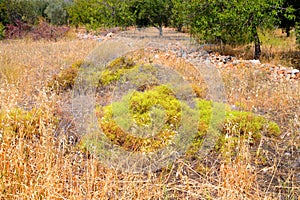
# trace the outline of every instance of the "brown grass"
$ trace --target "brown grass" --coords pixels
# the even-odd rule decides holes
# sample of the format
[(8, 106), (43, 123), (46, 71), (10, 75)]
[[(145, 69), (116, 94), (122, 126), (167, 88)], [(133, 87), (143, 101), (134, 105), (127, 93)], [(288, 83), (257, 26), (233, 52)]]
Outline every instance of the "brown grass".
[[(178, 160), (172, 165), (159, 172), (150, 172), (146, 174), (130, 174), (114, 170), (104, 166), (97, 158), (80, 152), (76, 146), (70, 144), (68, 134), (63, 133), (74, 129), (60, 130), (56, 124), (49, 123), (49, 118), (54, 115), (60, 118), (59, 111), (64, 110), (62, 101), (68, 97), (62, 97), (55, 93), (49, 93), (46, 88), (48, 81), (63, 68), (71, 65), (74, 61), (81, 60), (98, 44), (94, 41), (82, 41), (75, 39), (69, 39), (56, 42), (23, 40), (7, 41), (0, 41), (0, 109), (6, 111), (16, 107), (20, 107), (28, 110), (34, 107), (39, 108), (46, 114), (42, 115), (39, 130), (41, 136), (35, 140), (22, 138), (22, 129), (16, 138), (4, 137), (0, 129), (0, 199), (7, 199), (284, 199), (297, 199), (299, 195), (299, 178), (300, 111), (299, 82), (284, 81), (275, 83), (268, 75), (253, 68), (240, 68), (233, 71), (226, 69), (222, 72), (227, 92), (228, 103), (243, 109), (265, 114), (269, 118), (278, 122), (283, 130), (281, 137), (276, 139), (262, 138), (258, 148), (253, 149), (248, 141), (239, 141), (239, 157), (224, 158), (217, 154), (212, 158), (206, 158), (196, 161)], [(161, 64), (171, 64), (164, 60)]]

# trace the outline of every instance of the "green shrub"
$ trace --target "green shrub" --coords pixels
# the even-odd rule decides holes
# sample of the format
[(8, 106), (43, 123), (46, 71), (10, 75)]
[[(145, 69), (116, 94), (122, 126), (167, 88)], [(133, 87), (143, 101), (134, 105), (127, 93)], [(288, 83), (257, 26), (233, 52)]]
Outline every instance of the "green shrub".
[(80, 67), (83, 63), (83, 61), (76, 61), (69, 67), (64, 69), (58, 74), (54, 75), (52, 80), (48, 83), (48, 87), (52, 89), (51, 90), (55, 91), (58, 93), (68, 90), (72, 89), (74, 86), (76, 78), (78, 75), (80, 68)]
[(131, 69), (139, 66), (135, 66), (135, 64), (132, 59), (125, 57), (119, 57), (111, 62), (101, 73), (99, 79), (99, 81), (100, 85), (105, 86), (120, 79), (123, 75), (128, 73), (130, 70)]
[[(115, 82), (121, 78), (125, 74), (129, 72), (132, 68), (136, 68), (140, 67), (134, 63), (131, 59), (124, 57), (120, 57), (111, 62), (103, 71), (97, 71), (97, 68), (91, 68), (91, 71), (87, 72), (89, 74), (90, 78), (94, 79), (95, 83), (94, 83), (96, 87), (101, 87), (106, 86)], [(48, 83), (48, 87), (57, 92), (58, 93), (68, 90), (73, 89), (76, 79), (80, 71), (83, 64), (88, 64), (81, 60), (73, 63), (71, 66), (64, 69), (59, 73), (53, 76), (52, 80)]]
[[(219, 138), (216, 142), (215, 146), (211, 147), (225, 156), (231, 155), (230, 156), (237, 154), (236, 149), (240, 141), (247, 141), (249, 144), (254, 145), (259, 143), (262, 135), (269, 137), (277, 137), (281, 132), (279, 126), (274, 122), (266, 119), (265, 117), (256, 115), (250, 112), (238, 111), (232, 110), (226, 105), (225, 110), (226, 114), (222, 124), (224, 124), (218, 128)], [(200, 147), (202, 146), (203, 140), (210, 132), (209, 128), (212, 124), (212, 107), (214, 103), (211, 101), (203, 100), (199, 99), (197, 104), (200, 114), (198, 135), (196, 136), (192, 145), (187, 155), (191, 155), (196, 154)]]
[(58, 25), (62, 25), (67, 23), (67, 10), (66, 10), (67, 5), (65, 1), (63, 0), (54, 0), (50, 1), (48, 6), (47, 7), (44, 12), (52, 24)]
[[(166, 86), (162, 85), (153, 87), (142, 92), (134, 92), (124, 96), (121, 102), (116, 102), (104, 107), (98, 107), (96, 111), (101, 129), (102, 129), (111, 142), (131, 151), (152, 151), (160, 148), (168, 144), (174, 134), (180, 125), (182, 114), (182, 109), (185, 104), (176, 99), (173, 92)], [(233, 152), (240, 139), (244, 139), (253, 144), (259, 142), (263, 134), (269, 137), (277, 136), (281, 133), (277, 124), (262, 117), (249, 112), (234, 111), (227, 107), (225, 118), (221, 125), (212, 121), (213, 106), (222, 105), (198, 98), (196, 107), (199, 113), (198, 134), (195, 136), (187, 155), (196, 154), (199, 149), (202, 145), (204, 138), (213, 131), (219, 132), (219, 138), (213, 148), (217, 151), (222, 152)], [(151, 130), (157, 134), (150, 137), (140, 137)], [(86, 138), (82, 140), (83, 147), (87, 143), (91, 142)], [(162, 109), (155, 109), (158, 104)], [(132, 131), (138, 133), (138, 135), (132, 134)], [(154, 105), (154, 114), (151, 113)], [(210, 127), (215, 126), (216, 130)], [(129, 135), (126, 131), (131, 131)]]
[(32, 24), (34, 24), (38, 22), (38, 18), (43, 16), (42, 15), (42, 10), (46, 2), (43, 0), (3, 0), (3, 3), (5, 6), (7, 21), (7, 23), (13, 24), (17, 21), (21, 21), (25, 23)]
[[(123, 98), (122, 102), (117, 102), (103, 108), (101, 107), (97, 109), (99, 123), (106, 136), (114, 143), (121, 146), (126, 149), (137, 151), (150, 151), (166, 145), (168, 141), (175, 133), (179, 126), (181, 117), (181, 105), (180, 101), (176, 99), (174, 94), (170, 89), (163, 85), (162, 86), (158, 86), (144, 92), (134, 92), (127, 95)], [(136, 130), (137, 135), (128, 134), (125, 130)], [(128, 112), (126, 112), (127, 105), (129, 108)], [(148, 137), (139, 137), (142, 135), (146, 136)]]
[[(100, 90), (109, 85), (114, 85), (118, 80), (128, 82), (134, 86), (137, 91), (128, 94), (123, 97), (122, 101), (111, 104), (104, 107), (98, 107), (96, 111), (99, 121), (100, 126), (110, 141), (128, 150), (141, 151), (151, 151), (166, 146), (180, 125), (183, 108), (189, 108), (186, 104), (177, 99), (173, 91), (165, 85), (159, 85), (156, 75), (158, 68), (152, 65), (139, 65), (129, 58), (125, 57), (120, 57), (108, 64), (102, 72), (92, 71), (92, 75), (96, 77), (96, 83)], [(240, 139), (249, 141), (252, 144), (257, 144), (262, 136), (275, 137), (280, 134), (280, 130), (277, 124), (266, 119), (265, 117), (256, 115), (250, 112), (245, 112), (232, 110), (226, 105), (202, 99), (197, 99), (196, 104), (196, 111), (199, 115), (198, 134), (194, 137), (190, 148), (187, 154), (195, 154), (202, 145), (204, 139), (210, 134), (216, 133), (219, 137), (213, 149), (220, 152), (233, 151)], [(59, 91), (68, 89), (72, 89), (76, 77), (80, 69), (82, 62), (77, 62), (57, 75), (51, 85)], [(221, 107), (225, 108), (225, 115), (212, 118), (212, 114), (215, 109), (214, 107)], [(91, 143), (89, 137), (84, 137), (81, 142), (82, 146)], [(151, 131), (156, 134), (149, 137), (140, 137), (140, 135), (148, 135)], [(138, 133), (139, 135), (132, 135), (132, 131)]]
[(0, 21), (0, 40), (4, 39), (5, 37), (5, 27)]
[(57, 123), (57, 119), (52, 115), (42, 110), (43, 109), (34, 108), (29, 111), (24, 110), (20, 108), (14, 108), (8, 111), (0, 110), (0, 141), (5, 139), (9, 140), (14, 138), (35, 139), (39, 139), (45, 130), (44, 128), (47, 126), (52, 126), (54, 127)]
[(105, 9), (103, 4), (97, 0), (77, 0), (72, 3), (68, 8), (69, 19), (72, 24), (76, 26), (83, 25), (87, 27), (89, 29), (96, 29), (102, 26), (104, 22), (104, 18), (103, 13)]

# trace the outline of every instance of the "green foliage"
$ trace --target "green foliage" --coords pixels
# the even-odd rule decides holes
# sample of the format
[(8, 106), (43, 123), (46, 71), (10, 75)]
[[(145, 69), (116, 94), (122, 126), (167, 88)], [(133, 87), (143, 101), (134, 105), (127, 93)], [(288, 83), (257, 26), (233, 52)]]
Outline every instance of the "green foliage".
[(68, 7), (68, 11), (70, 22), (74, 25), (78, 26), (81, 25), (85, 25), (87, 28), (96, 29), (103, 26), (105, 19), (104, 20), (105, 12), (103, 1), (99, 0), (74, 0), (74, 2)]
[(212, 0), (208, 1), (195, 1), (192, 8), (192, 13), (194, 17), (192, 23), (192, 30), (194, 34), (208, 41), (212, 41), (221, 40), (225, 43), (235, 44), (236, 43), (247, 43), (254, 40), (252, 32), (254, 28), (271, 28), (276, 20), (275, 16), (277, 12), (276, 7), (280, 6), (280, 1), (275, 2), (271, 0), (262, 0), (248, 1), (244, 0), (240, 1), (229, 1)]
[(191, 26), (191, 33), (201, 40), (212, 43), (239, 44), (246, 44), (252, 42), (255, 44), (255, 59), (259, 58), (261, 53), (260, 46), (260, 42), (257, 31), (259, 27), (260, 30), (273, 28), (276, 24), (278, 11), (283, 1), (263, 0), (259, 0), (249, 1), (245, 0), (237, 1), (228, 1), (214, 0), (206, 1), (203, 0), (199, 1), (192, 1), (191, 12), (192, 19)]
[[(174, 92), (165, 85), (158, 85), (159, 81), (155, 78), (157, 67), (149, 65), (137, 65), (132, 59), (125, 57), (120, 57), (111, 62), (101, 73), (94, 71), (92, 72), (99, 83), (98, 87), (104, 87), (108, 85), (114, 85), (116, 81), (121, 80), (128, 81), (136, 86), (137, 91), (128, 93), (127, 95), (123, 96), (122, 100), (103, 107), (99, 106), (96, 110), (100, 126), (110, 141), (128, 150), (149, 152), (167, 145), (171, 141), (173, 136), (181, 125), (183, 112), (193, 113), (187, 110), (193, 110), (184, 103), (176, 99)], [(252, 144), (257, 144), (262, 136), (272, 137), (276, 137), (280, 134), (280, 130), (277, 124), (268, 120), (262, 116), (258, 116), (252, 113), (232, 110), (224, 104), (216, 103), (198, 98), (195, 112), (199, 113), (198, 126), (198, 132), (193, 139), (188, 155), (195, 154), (202, 145), (203, 139), (216, 132), (219, 138), (214, 146), (215, 150), (222, 152), (234, 152), (236, 146), (240, 140), (246, 140)], [(82, 62), (76, 62), (71, 67), (67, 68), (54, 77), (53, 81), (48, 85), (58, 91), (62, 91), (73, 88), (74, 82), (79, 72)], [(213, 110), (221, 106), (225, 107), (226, 113), (224, 121), (222, 117), (213, 117)], [(82, 147), (85, 147), (95, 139), (88, 137), (84, 137), (81, 142)]]
[(172, 0), (148, 0), (144, 1), (137, 0), (133, 1), (130, 7), (130, 9), (135, 21), (135, 24), (139, 27), (153, 26), (157, 27), (160, 31), (160, 35), (162, 35), (162, 27), (165, 26), (169, 26), (172, 14), (172, 6), (173, 8)]
[(88, 28), (96, 30), (96, 29), (104, 27), (127, 26), (132, 25), (134, 20), (132, 14), (129, 9), (130, 5), (132, 1), (128, 0), (119, 1), (117, 0), (75, 0), (68, 9), (69, 17), (71, 23), (77, 26), (84, 25)]
[(289, 37), (291, 29), (296, 27), (297, 22), (300, 22), (300, 6), (299, 1), (295, 0), (283, 0), (283, 8), (281, 12), (279, 12), (279, 20), (280, 20), (279, 24), (280, 28), (281, 28), (285, 29), (287, 36)]
[(100, 77), (100, 85), (102, 85), (104, 86), (109, 84), (120, 79), (122, 75), (123, 75), (129, 72), (129, 70), (135, 67), (137, 67), (133, 61), (132, 59), (124, 57), (119, 57), (110, 63), (106, 68), (106, 69), (101, 72)]
[[(237, 144), (241, 139), (249, 141), (249, 143), (259, 143), (260, 139), (263, 134), (268, 137), (277, 137), (280, 133), (280, 129), (278, 125), (274, 122), (268, 120), (262, 116), (258, 116), (250, 112), (236, 111), (232, 110), (228, 107), (226, 107), (226, 115), (222, 127), (217, 127), (219, 132), (220, 137), (215, 145), (215, 150), (222, 152), (234, 153), (233, 152)], [(203, 139), (213, 130), (209, 127), (213, 125), (212, 116), (212, 110), (214, 103), (211, 101), (203, 100), (199, 99), (197, 102), (197, 108), (200, 114), (198, 130), (198, 135), (194, 139), (194, 141), (189, 151), (188, 150), (188, 155), (195, 154), (202, 145)]]
[[(227, 113), (224, 129), (223, 127), (223, 132), (228, 134), (239, 135), (246, 135), (247, 137), (251, 136), (253, 138), (252, 139), (256, 140), (261, 138), (261, 132), (265, 132), (266, 136), (278, 136), (280, 132), (278, 125), (273, 122), (269, 121), (265, 118), (262, 116), (257, 116), (252, 113), (248, 112), (235, 111), (231, 111)], [(235, 130), (234, 130), (230, 127), (233, 125), (235, 126)]]
[[(152, 151), (160, 148), (167, 144), (172, 138), (181, 124), (182, 110), (186, 105), (175, 98), (174, 93), (166, 86), (162, 85), (153, 87), (143, 92), (136, 92), (130, 93), (123, 97), (121, 101), (104, 107), (98, 107), (96, 111), (99, 123), (101, 128), (109, 140), (115, 144), (131, 151)], [(221, 126), (215, 126), (216, 123), (212, 121), (213, 106), (218, 106), (214, 102), (201, 99), (198, 99), (196, 108), (199, 113), (198, 132), (193, 141), (186, 155), (193, 155), (197, 153), (205, 138), (214, 131), (218, 131), (219, 138), (212, 148), (224, 154), (234, 154), (239, 141), (246, 140), (252, 144), (258, 144), (262, 135), (269, 137), (277, 137), (280, 133), (280, 129), (276, 123), (268, 120), (262, 116), (258, 116), (250, 112), (234, 111), (227, 107), (225, 119)], [(86, 146), (85, 143), (89, 143), (91, 138), (84, 138), (81, 145)], [(213, 126), (217, 129), (214, 130)]]
[(125, 0), (121, 1), (117, 0), (112, 0), (110, 1), (115, 1), (116, 3), (114, 7), (114, 9), (111, 9), (111, 13), (112, 13), (110, 16), (114, 17), (114, 20), (112, 24), (116, 26), (121, 26), (125, 27), (130, 26), (134, 24), (134, 17), (130, 11), (130, 5), (132, 1), (130, 0)]
[[(142, 66), (136, 65), (131, 58), (121, 57), (114, 60), (109, 64), (106, 67), (103, 71), (98, 71), (97, 68), (90, 68), (92, 70), (84, 73), (88, 73), (87, 77), (88, 76), (92, 78), (96, 87), (103, 87), (113, 83), (117, 81), (125, 74), (134, 69), (137, 70)], [(70, 66), (64, 69), (57, 74), (54, 75), (52, 79), (48, 84), (48, 87), (55, 91), (59, 93), (68, 90), (72, 89), (74, 87), (75, 81), (78, 75), (81, 71), (81, 67), (83, 64), (88, 65), (80, 60), (75, 62)]]
[(190, 7), (191, 5), (189, 1), (185, 0), (172, 0), (173, 7), (172, 10), (171, 25), (177, 28), (178, 31), (182, 31), (181, 30), (184, 25), (189, 25), (190, 23), (191, 18), (190, 17)]
[(58, 93), (71, 89), (72, 89), (75, 83), (76, 78), (78, 75), (80, 68), (80, 67), (83, 63), (83, 61), (75, 61), (70, 67), (66, 68), (63, 70), (58, 74), (53, 76), (53, 79), (48, 83), (48, 87), (57, 92)]
[[(167, 144), (169, 139), (174, 135), (179, 126), (181, 117), (181, 105), (180, 101), (176, 99), (173, 92), (167, 87), (162, 85), (153, 88), (144, 92), (136, 92), (130, 93), (123, 97), (122, 102), (117, 102), (103, 108), (99, 108), (97, 112), (99, 117), (99, 121), (101, 128), (109, 139), (114, 143), (123, 147), (123, 148), (138, 151), (152, 151), (155, 149), (160, 148)], [(134, 132), (129, 134), (128, 135), (127, 130), (131, 130)]]
[(6, 9), (5, 0), (0, 0), (0, 23), (5, 24), (7, 23), (7, 13)]
[(5, 27), (0, 21), (0, 40), (4, 39), (5, 35)]
[(54, 0), (50, 1), (48, 6), (47, 7), (44, 12), (49, 19), (52, 24), (58, 25), (62, 25), (67, 23), (67, 11), (66, 9), (67, 5), (64, 0)]
[(123, 1), (115, 0), (102, 0), (103, 6), (104, 4), (103, 14), (103, 18), (104, 22), (103, 23), (105, 27), (110, 27), (121, 26), (126, 27), (132, 25), (134, 21), (133, 16), (130, 12), (129, 8), (132, 1), (130, 0), (121, 0)]
[(55, 126), (57, 123), (57, 119), (52, 115), (45, 112), (41, 109), (34, 108), (29, 111), (24, 110), (20, 108), (14, 108), (8, 111), (0, 110), (0, 141), (7, 139), (7, 140), (16, 138), (33, 139), (38, 139), (42, 134), (43, 128), (47, 125), (51, 125)]
[(4, 13), (0, 14), (4, 16), (0, 16), (5, 19), (5, 23), (8, 23), (13, 24), (17, 21), (21, 21), (30, 24), (34, 24), (38, 22), (39, 18), (44, 16), (43, 13), (47, 5), (47, 1), (45, 0), (2, 0), (2, 3), (0, 3), (0, 9), (4, 11)]

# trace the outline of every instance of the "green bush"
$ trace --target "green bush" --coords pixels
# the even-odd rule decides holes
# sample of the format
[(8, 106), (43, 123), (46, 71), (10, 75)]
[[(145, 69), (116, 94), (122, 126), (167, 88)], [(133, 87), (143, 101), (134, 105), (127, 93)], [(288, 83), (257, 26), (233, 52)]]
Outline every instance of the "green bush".
[(132, 68), (137, 67), (132, 59), (128, 58), (123, 56), (124, 57), (120, 57), (112, 61), (101, 73), (99, 79), (99, 84), (103, 86), (110, 84), (118, 80), (125, 74), (129, 72)]
[[(177, 100), (174, 94), (170, 89), (163, 85), (152, 88), (153, 89), (142, 92), (134, 92), (126, 95), (121, 102), (116, 102), (103, 108), (99, 107), (97, 111), (100, 126), (108, 138), (114, 143), (121, 146), (126, 149), (137, 151), (151, 151), (166, 145), (168, 141), (175, 133), (179, 126), (181, 117), (181, 104), (179, 100)], [(128, 134), (125, 130), (136, 130), (138, 135)], [(129, 108), (128, 112), (126, 112), (127, 105)], [(148, 137), (141, 137), (141, 135), (145, 135)]]
[[(104, 87), (115, 82), (120, 79), (123, 75), (127, 73), (134, 68), (140, 67), (134, 63), (131, 59), (125, 57), (121, 57), (114, 60), (109, 64), (107, 66), (103, 71), (98, 71), (96, 67), (95, 69), (91, 68), (91, 71), (86, 73), (89, 73), (91, 77), (96, 79), (95, 87)], [(50, 82), (48, 83), (48, 87), (52, 90), (58, 93), (68, 90), (73, 89), (76, 79), (80, 71), (83, 64), (88, 64), (81, 60), (75, 62), (70, 66), (64, 69), (57, 74), (55, 74)]]
[[(160, 85), (156, 77), (158, 68), (151, 65), (141, 65), (134, 62), (131, 58), (125, 57), (120, 57), (109, 63), (102, 72), (93, 71), (93, 76), (96, 76), (98, 91), (108, 86), (114, 86), (118, 80), (128, 82), (138, 90), (123, 97), (122, 101), (107, 105), (103, 107), (101, 106), (96, 109), (100, 126), (110, 141), (129, 150), (140, 151), (151, 151), (162, 147), (168, 143), (180, 125), (180, 121), (182, 114), (182, 109), (188, 107), (186, 104), (176, 99), (174, 93), (166, 86)], [(238, 139), (245, 139), (254, 144), (258, 143), (263, 134), (268, 137), (279, 136), (280, 130), (277, 124), (268, 120), (262, 116), (258, 116), (252, 113), (232, 110), (226, 105), (198, 98), (194, 112), (199, 112), (198, 134), (194, 137), (190, 148), (187, 154), (195, 154), (202, 145), (204, 138), (213, 131), (220, 134), (219, 139), (214, 146), (215, 150), (223, 152), (228, 146), (228, 141), (233, 141), (232, 148), (236, 146)], [(68, 70), (78, 70), (81, 66), (76, 64), (66, 71), (62, 71), (55, 79), (61, 89), (73, 87), (75, 75), (74, 76)], [(212, 119), (213, 106), (225, 107), (226, 115), (222, 118), (218, 119), (214, 118), (215, 122)], [(138, 133), (145, 134), (149, 131), (149, 127), (152, 131), (157, 133), (155, 136), (146, 138), (136, 135), (128, 134), (129, 130), (134, 130)], [(89, 137), (85, 137), (81, 142), (83, 147), (91, 143)], [(166, 120), (157, 120), (161, 122), (165, 124), (153, 124), (153, 116)], [(151, 116), (151, 112), (157, 113)]]
[[(102, 129), (111, 142), (131, 151), (151, 151), (161, 148), (169, 143), (181, 123), (182, 109), (185, 105), (177, 99), (172, 91), (166, 86), (162, 85), (153, 87), (142, 92), (134, 92), (127, 95), (120, 102), (116, 102), (104, 107), (98, 107), (96, 111), (101, 129)], [(211, 125), (218, 124), (212, 121), (213, 106), (217, 104), (203, 99), (198, 99), (196, 108), (199, 113), (198, 133), (194, 139), (186, 155), (192, 155), (197, 153), (203, 142), (204, 138), (213, 131), (219, 132), (219, 138), (213, 148), (218, 152), (234, 153), (239, 140), (246, 140), (253, 144), (258, 144), (262, 135), (269, 137), (275, 137), (280, 134), (280, 130), (277, 124), (262, 117), (249, 112), (236, 111), (232, 110), (228, 107), (225, 107), (226, 113), (224, 121), (219, 126), (215, 126), (217, 130), (212, 130)], [(153, 137), (140, 137), (150, 130), (156, 133)], [(84, 138), (80, 143), (84, 146), (91, 143), (90, 139)], [(158, 104), (162, 109), (156, 109)], [(132, 131), (137, 133), (138, 135), (132, 134)], [(131, 131), (130, 134), (126, 131)]]
[(13, 24), (17, 21), (21, 21), (30, 24), (34, 24), (38, 22), (38, 17), (42, 15), (42, 13), (40, 13), (40, 9), (37, 6), (41, 5), (38, 3), (42, 0), (36, 0), (32, 1), (26, 0), (3, 0), (6, 8), (6, 13), (8, 22), (7, 23)]
[(57, 92), (58, 93), (68, 90), (72, 89), (74, 86), (76, 78), (78, 75), (80, 68), (80, 67), (83, 63), (83, 61), (76, 61), (69, 67), (64, 69), (59, 73), (53, 76), (52, 80), (48, 83), (48, 87), (52, 90)]
[(103, 14), (102, 14), (104, 10), (103, 4), (101, 3), (97, 0), (75, 0), (68, 8), (69, 19), (72, 24), (77, 26), (81, 25), (85, 25), (87, 28), (96, 29), (102, 26), (104, 20), (103, 19)]
[[(129, 82), (134, 85), (137, 91), (125, 95), (121, 101), (103, 107), (99, 106), (96, 110), (98, 116), (100, 126), (106, 135), (112, 142), (129, 150), (142, 151), (151, 151), (166, 146), (180, 125), (182, 113), (182, 109), (189, 107), (184, 103), (179, 101), (175, 96), (174, 92), (165, 85), (159, 85), (159, 81), (156, 78), (157, 67), (150, 65), (140, 65), (135, 63), (132, 59), (125, 57), (120, 57), (108, 64), (102, 72), (92, 71), (92, 75), (96, 77), (96, 86), (100, 91), (107, 86), (115, 85), (118, 80)], [(277, 124), (266, 119), (265, 117), (256, 115), (250, 112), (236, 111), (231, 109), (226, 105), (198, 98), (196, 102), (196, 108), (195, 112), (199, 113), (198, 134), (194, 137), (190, 148), (187, 154), (195, 154), (202, 145), (204, 139), (213, 131), (220, 136), (214, 147), (215, 151), (223, 152), (234, 151), (239, 140), (246, 140), (252, 144), (257, 144), (262, 136), (275, 137), (280, 134), (280, 130)], [(80, 70), (81, 62), (76, 62), (71, 67), (67, 68), (54, 77), (53, 81), (49, 85), (57, 91), (62, 91), (73, 88), (75, 80)], [(225, 115), (218, 118), (212, 118), (213, 107), (225, 107)], [(157, 134), (152, 137), (141, 137), (137, 135), (128, 134), (129, 131), (135, 130), (135, 132), (147, 135), (151, 130)], [(86, 137), (81, 140), (82, 147), (92, 142)]]
[(4, 39), (5, 37), (5, 27), (0, 21), (0, 40)]
[[(219, 138), (213, 148), (217, 151), (225, 155), (232, 155), (237, 153), (236, 148), (238, 144), (241, 140), (247, 142), (252, 145), (257, 145), (263, 135), (269, 137), (277, 137), (281, 132), (279, 126), (275, 122), (268, 120), (263, 116), (255, 115), (254, 113), (248, 112), (231, 110), (227, 105), (224, 110), (226, 114), (222, 126), (218, 127)], [(198, 129), (198, 134), (195, 138), (193, 143), (187, 155), (192, 155), (197, 153), (199, 148), (202, 146), (203, 140), (211, 131), (209, 128), (212, 123), (212, 110), (214, 103), (210, 101), (199, 99), (197, 105), (197, 107), (200, 113), (199, 125)]]
[(52, 115), (38, 108), (34, 108), (29, 111), (19, 108), (14, 108), (8, 111), (0, 110), (0, 140), (9, 140), (14, 138), (35, 139), (39, 139), (45, 130), (43, 129), (47, 126), (51, 126), (55, 127), (57, 123), (57, 119)]
[(65, 1), (63, 0), (53, 0), (51, 1), (50, 1), (48, 6), (47, 7), (44, 12), (52, 24), (58, 25), (62, 25), (67, 23), (67, 16), (68, 18), (67, 11), (67, 5)]

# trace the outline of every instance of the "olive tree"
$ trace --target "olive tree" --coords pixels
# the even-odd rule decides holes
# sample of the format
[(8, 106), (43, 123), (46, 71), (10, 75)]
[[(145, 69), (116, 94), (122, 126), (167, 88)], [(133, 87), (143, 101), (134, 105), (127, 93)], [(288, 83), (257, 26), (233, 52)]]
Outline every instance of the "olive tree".
[(192, 6), (191, 10), (192, 22), (191, 20), (192, 34), (207, 41), (214, 42), (221, 42), (229, 44), (243, 44), (253, 42), (255, 46), (254, 59), (259, 59), (261, 54), (261, 49), (260, 47), (261, 43), (258, 34), (258, 29), (264, 30), (265, 29), (274, 28), (277, 19), (278, 19), (277, 15), (282, 4), (282, 0), (254, 0), (250, 1), (246, 0), (235, 0), (231, 1), (217, 0), (189, 0)]

